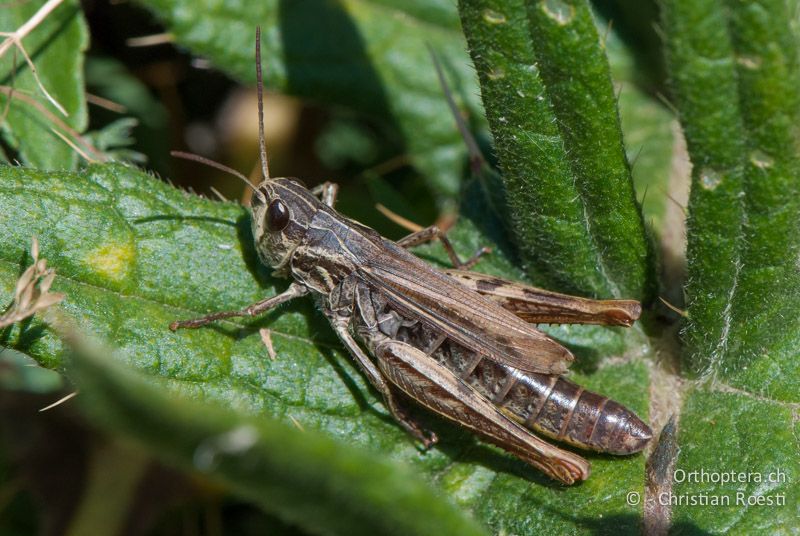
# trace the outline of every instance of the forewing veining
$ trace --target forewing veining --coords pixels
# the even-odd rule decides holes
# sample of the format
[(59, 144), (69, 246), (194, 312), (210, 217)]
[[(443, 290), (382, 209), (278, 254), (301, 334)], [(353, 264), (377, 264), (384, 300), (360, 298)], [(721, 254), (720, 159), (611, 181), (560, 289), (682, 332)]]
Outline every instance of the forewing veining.
[(359, 268), (362, 277), (384, 293), (394, 306), (439, 329), (449, 337), (496, 362), (503, 363), (525, 371), (555, 374), (563, 374), (574, 357), (568, 350), (535, 328), (494, 303), (463, 286), (392, 243), (384, 241), (385, 255), (369, 256)]

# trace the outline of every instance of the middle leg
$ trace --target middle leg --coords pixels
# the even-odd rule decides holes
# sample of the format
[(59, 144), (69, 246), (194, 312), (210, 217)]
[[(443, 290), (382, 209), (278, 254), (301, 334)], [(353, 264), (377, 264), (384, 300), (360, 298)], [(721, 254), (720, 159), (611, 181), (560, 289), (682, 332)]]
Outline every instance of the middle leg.
[(438, 238), (442, 244), (453, 266), (458, 269), (467, 270), (476, 264), (482, 255), (488, 253), (492, 250), (487, 247), (482, 247), (471, 257), (466, 261), (461, 261), (451, 243), (447, 237), (446, 233), (437, 226), (433, 225), (412, 233), (401, 239), (397, 243), (400, 247), (409, 248), (421, 244), (426, 243)]
[(425, 448), (429, 448), (437, 442), (438, 438), (435, 433), (425, 430), (410, 417), (383, 376), (370, 358), (364, 352), (349, 332), (348, 326), (349, 322), (346, 317), (334, 316), (331, 320), (331, 324), (340, 339), (374, 388), (380, 392), (388, 409), (397, 422), (411, 435), (423, 443)]
[(329, 207), (333, 208), (335, 204), (339, 187), (336, 183), (330, 182), (325, 182), (313, 188), (311, 192), (315, 195), (319, 196), (322, 202)]

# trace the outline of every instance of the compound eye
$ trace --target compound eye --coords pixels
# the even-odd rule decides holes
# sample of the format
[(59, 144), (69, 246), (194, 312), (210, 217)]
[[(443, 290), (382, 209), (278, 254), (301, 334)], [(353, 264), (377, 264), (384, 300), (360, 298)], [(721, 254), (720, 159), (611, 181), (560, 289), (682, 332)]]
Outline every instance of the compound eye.
[(266, 220), (268, 229), (273, 232), (281, 231), (288, 225), (290, 218), (289, 210), (286, 204), (279, 199), (274, 199), (267, 208)]

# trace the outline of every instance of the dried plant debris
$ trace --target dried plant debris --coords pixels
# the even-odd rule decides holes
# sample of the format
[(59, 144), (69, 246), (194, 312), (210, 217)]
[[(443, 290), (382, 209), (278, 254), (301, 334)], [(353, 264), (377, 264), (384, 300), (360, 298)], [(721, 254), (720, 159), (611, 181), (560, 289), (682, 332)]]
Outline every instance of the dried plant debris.
[(0, 328), (4, 328), (31, 316), (63, 300), (65, 294), (49, 292), (55, 277), (55, 271), (46, 267), (46, 259), (40, 259), (38, 241), (34, 236), (32, 240), (31, 253), (33, 264), (25, 270), (18, 280), (16, 285), (13, 302), (0, 317)]

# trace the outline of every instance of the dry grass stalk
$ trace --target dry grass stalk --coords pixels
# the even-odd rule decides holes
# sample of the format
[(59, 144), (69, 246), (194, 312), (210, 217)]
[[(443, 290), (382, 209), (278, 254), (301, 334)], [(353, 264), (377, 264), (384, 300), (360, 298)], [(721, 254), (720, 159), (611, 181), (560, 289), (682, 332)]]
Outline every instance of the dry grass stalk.
[(37, 238), (32, 238), (31, 255), (34, 263), (24, 271), (18, 280), (16, 285), (13, 302), (0, 317), (0, 328), (4, 328), (31, 316), (63, 300), (65, 295), (61, 293), (51, 293), (50, 289), (55, 277), (55, 270), (47, 268), (45, 259), (40, 259)]

